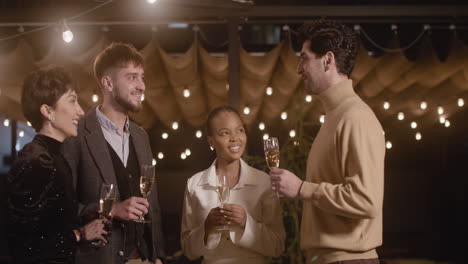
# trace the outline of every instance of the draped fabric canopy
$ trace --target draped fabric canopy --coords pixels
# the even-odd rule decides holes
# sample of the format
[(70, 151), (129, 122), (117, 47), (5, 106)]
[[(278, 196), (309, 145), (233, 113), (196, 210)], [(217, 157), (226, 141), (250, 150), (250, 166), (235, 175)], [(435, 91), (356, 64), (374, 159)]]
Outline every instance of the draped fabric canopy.
[[(402, 122), (417, 121), (420, 126), (431, 126), (439, 120), (435, 108), (443, 105), (446, 119), (461, 109), (457, 104), (457, 98), (468, 98), (468, 47), (458, 40), (453, 40), (453, 48), (445, 62), (440, 61), (433, 50), (431, 42), (423, 39), (420, 55), (416, 61), (409, 61), (403, 53), (387, 53), (379, 57), (370, 56), (365, 48), (361, 46), (352, 76), (355, 88), (359, 95), (373, 108), (385, 129), (399, 125), (396, 114), (403, 111), (407, 118)], [(143, 110), (131, 117), (145, 128), (150, 129), (158, 120), (169, 128), (174, 121), (183, 121), (194, 127), (201, 127), (209, 110), (221, 105), (228, 104), (228, 72), (229, 68), (227, 54), (209, 54), (196, 39), (186, 52), (176, 55), (165, 52), (154, 38), (141, 49), (145, 62), (146, 91)], [(280, 116), (283, 111), (288, 112), (288, 122), (299, 118), (318, 123), (319, 117), (323, 112), (322, 107), (318, 101), (314, 99), (309, 103), (304, 100), (305, 94), (300, 77), (296, 72), (298, 58), (289, 40), (285, 40), (263, 55), (253, 55), (241, 48), (240, 53), (240, 110), (247, 106), (251, 109), (249, 115), (241, 114), (248, 128), (263, 122), (268, 126), (281, 121)], [(86, 111), (96, 104), (91, 100), (93, 94), (99, 91), (98, 84), (93, 75), (93, 64), (95, 56), (110, 42), (102, 36), (95, 44), (79, 54), (70, 53), (64, 44), (58, 43), (51, 46), (47, 54), (39, 60), (35, 60), (33, 47), (24, 40), (18, 40), (15, 47), (7, 52), (0, 54), (0, 113), (17, 120), (23, 120), (20, 103), (21, 86), (23, 79), (30, 70), (58, 65), (62, 66), (72, 73), (80, 87), (80, 103)], [(425, 110), (419, 108), (421, 101), (426, 101), (429, 107)], [(388, 101), (391, 105), (387, 111), (382, 108), (383, 101)], [(265, 91), (267, 87), (272, 87), (273, 93), (268, 96)], [(187, 88), (190, 93), (190, 97), (184, 97), (184, 92)]]

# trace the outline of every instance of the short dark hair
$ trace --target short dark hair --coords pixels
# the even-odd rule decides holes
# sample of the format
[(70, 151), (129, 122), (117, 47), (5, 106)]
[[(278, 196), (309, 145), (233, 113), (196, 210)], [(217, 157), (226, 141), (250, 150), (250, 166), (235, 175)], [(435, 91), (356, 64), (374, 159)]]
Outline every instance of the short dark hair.
[(117, 42), (113, 42), (98, 54), (95, 60), (94, 65), (94, 71), (95, 77), (99, 80), (104, 76), (105, 71), (113, 67), (125, 67), (128, 63), (132, 63), (136, 66), (140, 66), (143, 67), (144, 63), (143, 59), (141, 55), (136, 49), (133, 45), (124, 43)]
[(300, 43), (304, 43), (307, 40), (311, 41), (310, 50), (320, 57), (324, 55), (329, 51), (333, 52), (337, 67), (339, 73), (344, 74), (350, 77), (354, 66), (358, 48), (357, 39), (357, 35), (352, 29), (345, 25), (331, 20), (320, 20), (314, 23), (302, 25), (299, 29), (299, 39)]
[(213, 135), (212, 130), (212, 120), (219, 114), (223, 112), (228, 112), (235, 113), (239, 118), (244, 126), (245, 128), (245, 126), (239, 113), (236, 109), (230, 106), (224, 105), (226, 106), (220, 106), (213, 109), (212, 109), (208, 115), (206, 123), (206, 132), (207, 136), (211, 136)]
[(54, 107), (59, 99), (67, 92), (70, 90), (77, 91), (78, 89), (68, 72), (66, 72), (64, 68), (58, 67), (54, 67), (48, 70), (37, 70), (28, 74), (23, 83), (21, 98), (21, 102), (23, 114), (37, 132), (42, 128), (44, 120), (40, 111), (40, 107), (44, 104)]

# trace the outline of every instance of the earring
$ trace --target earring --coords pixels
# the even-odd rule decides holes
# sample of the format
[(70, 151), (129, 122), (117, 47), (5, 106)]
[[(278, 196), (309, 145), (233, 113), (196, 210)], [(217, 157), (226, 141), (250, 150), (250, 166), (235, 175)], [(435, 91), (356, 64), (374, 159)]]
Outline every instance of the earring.
[(211, 145), (210, 148), (212, 152), (214, 149)]
[(54, 122), (55, 120), (55, 115), (53, 114), (49, 114), (48, 117), (49, 121)]

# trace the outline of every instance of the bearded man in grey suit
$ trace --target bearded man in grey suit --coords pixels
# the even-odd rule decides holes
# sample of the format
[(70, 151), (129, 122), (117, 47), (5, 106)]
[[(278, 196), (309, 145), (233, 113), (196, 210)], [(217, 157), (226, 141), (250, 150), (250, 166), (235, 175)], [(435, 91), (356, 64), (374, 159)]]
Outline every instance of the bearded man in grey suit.
[[(78, 125), (78, 136), (66, 142), (64, 148), (64, 156), (71, 165), (80, 206), (80, 214), (84, 218), (97, 212), (101, 185), (105, 183), (117, 185), (117, 199), (111, 210), (112, 221), (111, 234), (108, 238), (108, 245), (101, 247), (97, 247), (90, 244), (82, 244), (77, 248), (76, 257), (76, 263), (161, 263), (164, 258), (164, 244), (161, 226), (161, 213), (157, 196), (156, 186), (154, 184), (147, 200), (141, 197), (139, 186), (140, 170), (142, 165), (151, 164), (152, 154), (147, 134), (143, 129), (128, 119), (128, 112), (138, 112), (142, 107), (141, 100), (145, 90), (143, 58), (132, 45), (120, 43), (112, 43), (101, 52), (96, 58), (94, 66), (95, 75), (99, 82), (103, 97), (103, 103), (88, 112)], [(145, 224), (132, 221), (143, 215), (151, 222)]]

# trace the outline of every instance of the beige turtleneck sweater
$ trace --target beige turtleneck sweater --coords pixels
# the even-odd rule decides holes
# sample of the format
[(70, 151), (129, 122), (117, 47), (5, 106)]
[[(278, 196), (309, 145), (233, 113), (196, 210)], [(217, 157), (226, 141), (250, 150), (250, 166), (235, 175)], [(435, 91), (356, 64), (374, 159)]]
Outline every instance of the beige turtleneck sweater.
[(382, 211), (384, 184), (384, 168), (385, 142), (382, 128), (374, 113), (359, 97), (353, 90), (352, 80), (346, 80), (331, 87), (317, 96), (322, 103), (326, 112), (325, 121), (315, 139), (310, 151), (307, 163), (306, 180), (301, 188), (299, 195), (303, 202), (303, 209), (301, 233), (301, 246), (306, 252), (307, 257), (306, 262), (316, 264), (355, 259), (369, 259), (378, 257), (375, 248), (382, 244)]

